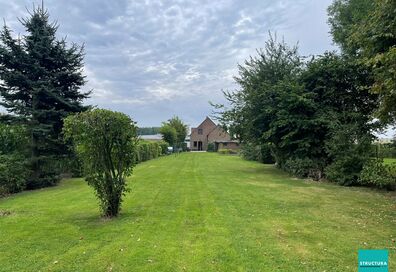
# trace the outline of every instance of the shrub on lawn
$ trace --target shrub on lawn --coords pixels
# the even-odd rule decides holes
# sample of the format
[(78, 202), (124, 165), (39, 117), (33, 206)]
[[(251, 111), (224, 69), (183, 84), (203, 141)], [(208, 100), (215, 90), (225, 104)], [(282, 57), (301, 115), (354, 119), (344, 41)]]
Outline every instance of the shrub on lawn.
[(7, 194), (16, 193), (22, 191), (26, 186), (26, 181), (30, 173), (24, 158), (23, 156), (16, 154), (12, 154), (10, 155), (0, 155), (0, 196), (9, 195)]
[(93, 187), (100, 202), (100, 206), (104, 216), (112, 217), (117, 215), (120, 209), (123, 195), (128, 191), (125, 180), (127, 176), (131, 174), (134, 166), (136, 162), (135, 157), (135, 153), (138, 141), (137, 128), (132, 120), (126, 114), (100, 109), (96, 109), (70, 116), (65, 119), (63, 129), (66, 140), (71, 140), (75, 148), (76, 153), (82, 161), (84, 173), (88, 184)]
[(396, 164), (384, 165), (383, 160), (381, 159), (372, 159), (364, 165), (363, 169), (360, 174), (359, 180), (361, 184), (366, 185), (372, 185), (379, 188), (385, 188), (389, 190), (396, 190)]

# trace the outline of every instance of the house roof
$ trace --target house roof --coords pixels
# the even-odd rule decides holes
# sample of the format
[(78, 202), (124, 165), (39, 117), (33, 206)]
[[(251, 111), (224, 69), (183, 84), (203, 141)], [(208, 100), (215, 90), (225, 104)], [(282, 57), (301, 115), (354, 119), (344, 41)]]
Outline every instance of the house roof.
[(201, 126), (202, 125), (207, 121), (211, 122), (213, 125), (217, 126), (215, 122), (210, 118), (207, 116), (206, 116), (205, 120), (201, 122), (199, 126), (197, 126), (197, 128)]

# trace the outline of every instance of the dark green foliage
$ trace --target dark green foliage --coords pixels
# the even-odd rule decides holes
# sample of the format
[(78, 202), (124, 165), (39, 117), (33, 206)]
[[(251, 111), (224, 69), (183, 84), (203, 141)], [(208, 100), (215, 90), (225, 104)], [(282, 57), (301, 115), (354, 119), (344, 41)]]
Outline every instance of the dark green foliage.
[(396, 120), (396, 95), (395, 91), (396, 87), (396, 1), (392, 0), (335, 0), (329, 8), (329, 20), (334, 41), (340, 45), (344, 53), (352, 56), (371, 69), (374, 77), (374, 81), (371, 85), (371, 91), (379, 95), (381, 102), (379, 105), (378, 116), (384, 123), (394, 123)]
[(84, 174), (89, 185), (93, 187), (100, 202), (101, 209), (104, 216), (112, 217), (117, 215), (120, 209), (122, 198), (127, 190), (125, 178), (132, 173), (132, 169), (136, 162), (135, 155), (138, 141), (137, 130), (134, 122), (126, 115), (122, 113), (99, 109), (96, 109), (67, 117), (64, 121), (64, 130), (65, 139), (73, 142), (75, 150), (82, 162), (84, 167)]
[(161, 155), (163, 155), (167, 154), (169, 145), (168, 143), (164, 141), (162, 141), (158, 142), (158, 143), (161, 149)]
[(270, 146), (267, 144), (262, 144), (260, 147), (259, 158), (258, 156), (258, 161), (263, 162), (261, 163), (271, 164), (275, 163), (274, 157), (273, 156), (271, 152)]
[(82, 93), (78, 90), (85, 82), (82, 72), (84, 55), (82, 47), (73, 44), (68, 47), (65, 39), (57, 40), (56, 33), (58, 26), (54, 23), (50, 23), (48, 13), (41, 7), (34, 10), (30, 17), (21, 21), (27, 33), (14, 39), (12, 31), (5, 25), (0, 33), (0, 95), (2, 99), (0, 103), (10, 114), (1, 118), (25, 124), (30, 134), (30, 159), (29, 164), (32, 171), (27, 184), (27, 188), (36, 188), (51, 185), (57, 182), (57, 170), (52, 163), (68, 153), (68, 148), (63, 142), (60, 136), (62, 128), (62, 119), (70, 113), (79, 112), (86, 109), (82, 104), (82, 100), (88, 97), (88, 93)]
[(353, 125), (345, 125), (331, 135), (331, 137), (327, 142), (328, 151), (331, 162), (326, 168), (325, 172), (328, 179), (336, 182), (342, 185), (357, 185), (359, 182), (359, 177), (364, 165), (370, 158), (371, 154), (370, 149), (372, 140), (372, 136), (368, 134), (365, 137), (357, 135), (358, 131)]
[(15, 193), (19, 192), (26, 188), (26, 181), (30, 173), (25, 160), (24, 156), (16, 154), (9, 155), (0, 155), (0, 197), (8, 194)]
[(216, 151), (215, 148), (215, 144), (213, 143), (208, 143), (207, 150), (209, 152), (215, 152)]
[(257, 145), (249, 143), (246, 143), (241, 146), (241, 150), (240, 151), (241, 155), (244, 159), (253, 161), (257, 161), (268, 164), (271, 164), (275, 162), (273, 157), (269, 146), (265, 144), (261, 145)]
[(285, 163), (284, 168), (285, 169), (292, 174), (298, 177), (302, 178), (307, 177), (311, 178), (315, 180), (320, 180), (323, 176), (323, 166), (320, 161), (315, 161), (311, 159), (302, 157), (303, 158), (294, 157), (290, 157), (292, 158), (287, 159)]
[(363, 166), (371, 155), (371, 144), (374, 138), (372, 132), (381, 126), (373, 120), (373, 115), (378, 106), (378, 96), (370, 93), (368, 87), (371, 81), (370, 71), (363, 65), (356, 62), (352, 59), (331, 53), (326, 54), (311, 61), (302, 75), (302, 79), (307, 92), (313, 93), (313, 100), (317, 107), (315, 117), (320, 125), (320, 129), (312, 133), (316, 136), (317, 144), (313, 146), (317, 151), (320, 164), (320, 170), (326, 168), (325, 172), (327, 178), (344, 185), (352, 185), (358, 183), (359, 174)]
[(160, 132), (160, 127), (139, 127), (138, 130), (138, 135), (152, 135), (159, 134)]
[(381, 188), (385, 188), (389, 190), (396, 190), (396, 164), (384, 165), (383, 159), (371, 159), (364, 165), (363, 169), (360, 174), (359, 179), (360, 183), (366, 185), (370, 185), (375, 186)]
[(362, 22), (366, 20), (368, 14), (373, 12), (374, 9), (373, 0), (334, 0), (331, 6), (328, 7), (329, 18), (328, 20), (331, 28), (331, 32), (334, 42), (341, 46), (344, 51), (350, 54), (356, 54), (359, 48), (358, 42), (353, 38), (354, 34), (358, 31), (359, 26)]
[(26, 128), (20, 125), (9, 125), (0, 123), (0, 196), (18, 192), (26, 188), (26, 182), (29, 175), (30, 174), (26, 160), (28, 144), (29, 144)]
[(230, 131), (237, 135), (244, 144), (249, 144), (253, 146), (259, 146), (264, 150), (270, 148), (270, 152), (266, 151), (266, 157), (267, 162), (273, 156), (279, 168), (285, 169), (287, 160), (292, 157), (305, 158), (313, 160), (320, 159), (322, 155), (322, 149), (314, 148), (320, 144), (320, 136), (316, 135), (321, 131), (322, 121), (315, 116), (317, 106), (314, 102), (313, 94), (304, 90), (300, 77), (304, 67), (301, 57), (297, 53), (297, 48), (290, 48), (283, 42), (278, 43), (273, 37), (267, 42), (264, 49), (258, 51), (258, 57), (248, 59), (243, 66), (239, 66), (239, 76), (236, 80), (241, 89), (237, 92), (226, 92), (225, 96), (231, 105), (231, 109), (225, 109), (220, 106), (218, 109), (222, 109), (220, 121), (230, 127)]
[(60, 159), (57, 166), (59, 168), (59, 172), (62, 173), (63, 176), (68, 177), (83, 177), (83, 165), (81, 161), (77, 155), (73, 152), (71, 154)]
[(327, 53), (311, 60), (304, 64), (296, 48), (290, 48), (282, 42), (278, 43), (272, 37), (266, 44), (265, 50), (258, 50), (258, 57), (248, 59), (243, 66), (239, 67), (240, 73), (236, 80), (240, 87), (239, 91), (224, 93), (232, 108), (226, 109), (220, 105), (220, 121), (229, 127), (244, 143), (242, 154), (247, 159), (264, 160), (264, 155), (269, 161), (273, 157), (278, 167), (300, 177), (309, 177), (316, 180), (324, 177), (344, 185), (353, 185), (359, 182), (359, 175), (364, 165), (372, 154), (371, 145), (374, 138), (372, 133), (382, 125), (373, 119), (373, 115), (378, 106), (378, 95), (368, 92), (373, 77), (366, 66), (346, 56), (340, 56), (334, 53)]
[(250, 143), (246, 143), (241, 146), (241, 155), (244, 159), (252, 161), (260, 161), (260, 147), (261, 146)]

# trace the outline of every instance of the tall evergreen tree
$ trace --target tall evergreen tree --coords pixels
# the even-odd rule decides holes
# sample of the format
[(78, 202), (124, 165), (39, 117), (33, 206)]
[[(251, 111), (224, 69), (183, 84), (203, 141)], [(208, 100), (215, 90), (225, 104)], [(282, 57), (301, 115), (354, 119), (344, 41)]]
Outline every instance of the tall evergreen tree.
[(31, 166), (32, 174), (28, 182), (28, 188), (34, 188), (51, 185), (56, 182), (53, 163), (55, 159), (67, 153), (67, 149), (60, 136), (63, 124), (63, 118), (71, 113), (84, 111), (86, 107), (82, 105), (82, 101), (89, 96), (89, 92), (83, 93), (79, 88), (85, 84), (85, 78), (82, 73), (84, 52), (83, 47), (75, 44), (68, 46), (65, 39), (57, 39), (56, 34), (59, 25), (49, 22), (49, 15), (43, 6), (34, 8), (29, 18), (20, 20), (26, 30), (26, 35), (19, 37), (14, 37), (12, 31), (5, 24), (0, 33), (0, 95), (2, 99), (0, 103), (10, 113), (3, 117), (26, 125), (31, 138)]

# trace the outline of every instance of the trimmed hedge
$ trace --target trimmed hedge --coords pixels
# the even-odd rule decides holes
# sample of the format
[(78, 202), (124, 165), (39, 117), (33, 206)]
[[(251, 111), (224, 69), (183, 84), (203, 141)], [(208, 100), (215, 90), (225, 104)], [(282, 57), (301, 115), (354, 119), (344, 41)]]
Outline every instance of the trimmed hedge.
[(135, 155), (136, 162), (138, 163), (146, 161), (157, 158), (162, 155), (165, 155), (167, 151), (168, 144), (164, 142), (156, 142), (144, 141), (140, 141), (137, 147), (137, 149)]

